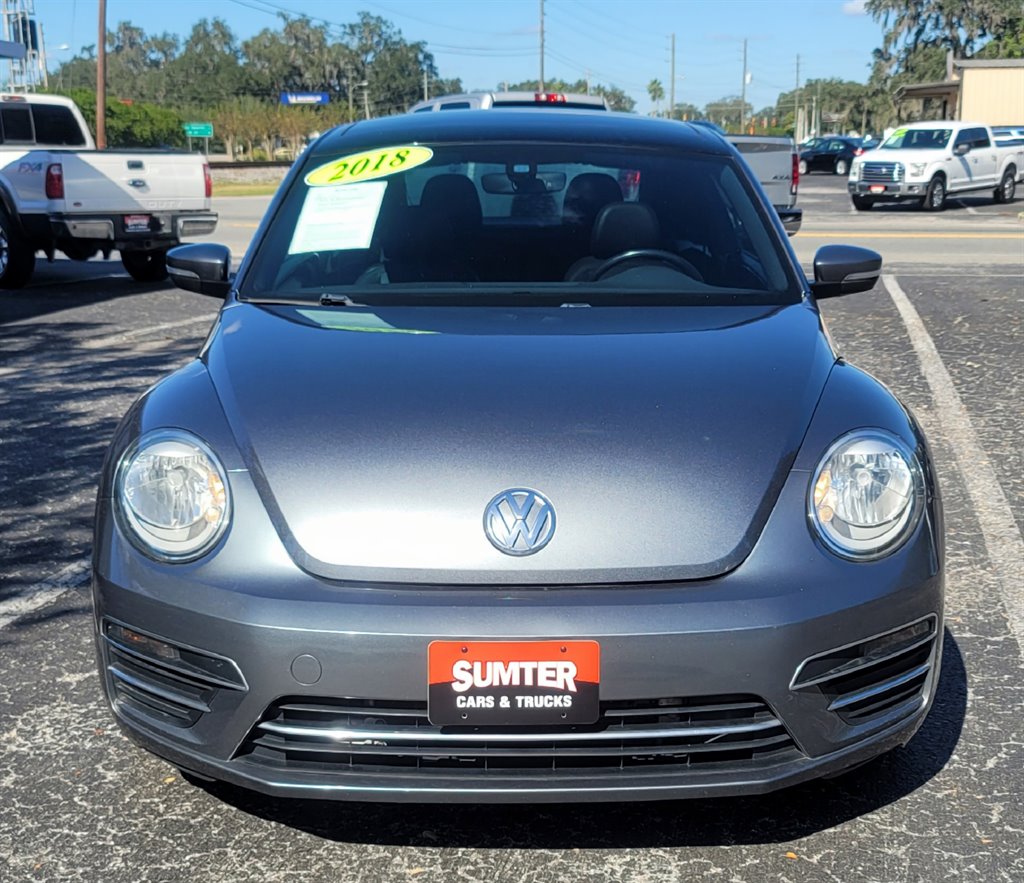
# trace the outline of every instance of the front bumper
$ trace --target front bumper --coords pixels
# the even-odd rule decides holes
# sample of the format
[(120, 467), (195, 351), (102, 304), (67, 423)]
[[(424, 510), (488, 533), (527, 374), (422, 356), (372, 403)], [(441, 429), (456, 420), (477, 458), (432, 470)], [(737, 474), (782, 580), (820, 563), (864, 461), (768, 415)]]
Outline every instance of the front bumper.
[[(103, 684), (118, 721), (133, 741), (183, 769), (274, 795), (358, 800), (471, 802), (635, 800), (758, 793), (841, 772), (909, 740), (926, 716), (938, 679), (942, 637), (942, 575), (930, 512), (901, 551), (881, 561), (857, 565), (832, 557), (815, 542), (802, 519), (779, 515), (801, 511), (808, 474), (792, 474), (754, 551), (739, 568), (718, 579), (672, 584), (533, 589), (332, 584), (299, 571), (282, 548), (247, 475), (232, 474), (236, 521), (214, 557), (192, 565), (162, 566), (135, 552), (118, 533), (108, 501), (100, 500), (94, 585), (97, 632)], [(428, 644), (436, 639), (479, 640), (590, 639), (600, 642), (602, 719), (597, 726), (539, 731), (432, 728), (425, 718)], [(891, 685), (859, 715), (837, 710), (837, 682), (805, 684), (806, 660), (834, 651), (848, 662), (851, 644), (922, 621), (931, 631), (905, 659), (860, 673), (846, 692), (861, 690), (873, 679)], [(214, 682), (172, 670), (124, 655), (103, 633), (112, 621), (213, 658)], [(192, 699), (185, 720), (158, 711), (183, 693)], [(423, 738), (394, 737), (398, 718)], [(627, 727), (648, 727), (665, 736), (638, 736)], [(717, 725), (725, 735), (707, 735)]]
[(864, 196), (879, 200), (924, 199), (928, 186), (928, 181), (910, 182), (848, 181), (848, 192), (852, 195)]

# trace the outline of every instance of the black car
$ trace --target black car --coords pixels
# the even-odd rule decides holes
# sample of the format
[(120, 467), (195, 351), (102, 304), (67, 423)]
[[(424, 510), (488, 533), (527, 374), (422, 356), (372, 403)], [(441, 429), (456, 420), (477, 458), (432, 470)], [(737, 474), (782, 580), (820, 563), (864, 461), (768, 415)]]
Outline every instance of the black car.
[(835, 136), (826, 136), (813, 142), (800, 153), (799, 171), (801, 175), (819, 171), (828, 172), (845, 176), (849, 171), (852, 160), (861, 144), (861, 139)]

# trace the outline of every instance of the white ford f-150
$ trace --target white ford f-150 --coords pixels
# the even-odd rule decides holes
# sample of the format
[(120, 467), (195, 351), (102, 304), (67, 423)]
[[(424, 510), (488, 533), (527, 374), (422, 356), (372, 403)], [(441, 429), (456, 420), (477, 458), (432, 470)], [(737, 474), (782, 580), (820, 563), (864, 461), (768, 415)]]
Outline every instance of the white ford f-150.
[(187, 237), (210, 233), (216, 228), (217, 216), (211, 209), (211, 182), (209, 168), (201, 155), (175, 151), (97, 150), (79, 109), (67, 98), (32, 94), (0, 94), (0, 288), (19, 288), (28, 282), (34, 269), (36, 252), (43, 251), (51, 261), (58, 250), (74, 260), (85, 260), (101, 252), (106, 258), (117, 248), (125, 268), (136, 280), (149, 281), (165, 277), (165, 252)]
[(866, 210), (879, 201), (912, 200), (928, 211), (942, 211), (948, 195), (989, 191), (996, 202), (1012, 202), (1017, 182), (1024, 171), (1024, 148), (1020, 145), (998, 145), (989, 127), (976, 123), (949, 121), (915, 123), (898, 128), (880, 145), (856, 158), (851, 167), (847, 186), (856, 210)]

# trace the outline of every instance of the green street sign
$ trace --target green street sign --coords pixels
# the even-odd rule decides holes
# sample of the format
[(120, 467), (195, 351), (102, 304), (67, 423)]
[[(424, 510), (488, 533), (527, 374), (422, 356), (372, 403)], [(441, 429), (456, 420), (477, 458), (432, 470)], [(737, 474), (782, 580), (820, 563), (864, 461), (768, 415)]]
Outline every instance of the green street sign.
[(187, 137), (194, 138), (213, 138), (213, 127), (212, 123), (205, 122), (189, 122), (183, 124), (182, 127)]

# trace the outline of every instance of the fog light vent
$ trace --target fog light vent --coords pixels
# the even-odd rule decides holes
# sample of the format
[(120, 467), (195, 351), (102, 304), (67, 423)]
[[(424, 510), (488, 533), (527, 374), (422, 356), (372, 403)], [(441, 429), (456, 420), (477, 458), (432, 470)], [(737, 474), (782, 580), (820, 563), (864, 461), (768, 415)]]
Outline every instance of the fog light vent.
[(793, 690), (816, 689), (829, 699), (828, 710), (837, 713), (845, 722), (853, 724), (891, 713), (896, 716), (896, 709), (906, 714), (916, 709), (924, 700), (924, 690), (932, 664), (937, 632), (937, 617), (930, 616), (889, 632), (809, 658), (799, 667), (791, 685)]

